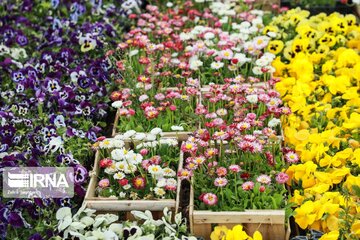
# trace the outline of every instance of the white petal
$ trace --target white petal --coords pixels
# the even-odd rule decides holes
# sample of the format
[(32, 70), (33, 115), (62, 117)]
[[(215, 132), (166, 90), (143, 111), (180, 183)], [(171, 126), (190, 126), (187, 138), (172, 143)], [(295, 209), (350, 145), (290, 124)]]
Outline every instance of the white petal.
[(56, 213), (56, 218), (57, 220), (61, 220), (65, 218), (66, 216), (70, 216), (71, 218), (71, 209), (68, 207), (63, 207), (59, 209)]
[(71, 216), (66, 216), (61, 222), (58, 227), (58, 230), (61, 231), (65, 230), (72, 222), (72, 220)]

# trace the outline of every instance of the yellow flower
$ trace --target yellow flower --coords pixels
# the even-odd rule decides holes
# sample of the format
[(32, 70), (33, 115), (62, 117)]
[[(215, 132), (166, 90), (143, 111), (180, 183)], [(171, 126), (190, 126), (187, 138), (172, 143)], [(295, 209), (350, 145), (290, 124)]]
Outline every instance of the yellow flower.
[[(275, 69), (274, 76), (279, 76), (284, 77), (285, 72), (287, 65), (281, 61), (281, 57), (276, 57), (276, 58), (272, 63), (272, 65)], [(284, 81), (281, 81), (278, 83), (282, 82)]]
[(352, 225), (351, 230), (352, 234), (353, 234), (358, 237), (360, 237), (360, 220), (356, 220)]
[(333, 47), (336, 43), (336, 38), (333, 36), (329, 34), (324, 34), (318, 41), (319, 44), (321, 45), (325, 45), (329, 47)]
[(294, 59), (289, 67), (289, 72), (293, 74), (292, 76), (296, 77), (297, 79), (302, 80), (308, 82), (314, 79), (313, 78), (314, 72), (313, 74), (314, 67), (312, 62), (303, 54), (299, 53)]
[(263, 34), (265, 35), (270, 32), (277, 33), (279, 31), (278, 27), (269, 25), (270, 26), (266, 26), (263, 30)]
[(253, 240), (262, 240), (263, 239), (262, 235), (259, 231), (255, 231), (253, 235)]
[(346, 19), (342, 18), (335, 18), (333, 22), (333, 25), (335, 29), (338, 33), (343, 34), (347, 33), (348, 29), (348, 25)]
[(355, 194), (353, 188), (353, 186), (360, 186), (360, 176), (356, 176), (356, 177), (350, 174), (346, 179), (346, 180), (343, 185), (346, 188), (353, 194)]
[(314, 223), (316, 217), (315, 210), (315, 206), (314, 202), (310, 201), (307, 201), (299, 207), (295, 209), (295, 214), (296, 212), (295, 218), (295, 222), (303, 229), (305, 229), (310, 225)]
[[(324, 224), (323, 228), (325, 229), (329, 229), (326, 231), (335, 231), (339, 230), (339, 220), (336, 216), (332, 215), (329, 215), (326, 219), (326, 221), (324, 221)], [(338, 204), (334, 204), (332, 205), (336, 205)], [(336, 209), (336, 207), (333, 208)]]
[(345, 19), (347, 23), (347, 24), (350, 28), (351, 26), (355, 26), (356, 22), (356, 16), (352, 14), (347, 14), (345, 17)]
[(225, 240), (247, 240), (249, 237), (245, 231), (243, 231), (243, 226), (241, 225), (237, 225), (233, 227), (233, 229), (228, 231), (226, 235)]
[(322, 76), (321, 79), (328, 87), (330, 92), (334, 95), (338, 94), (336, 93), (338, 92), (342, 93), (346, 92), (348, 86), (349, 88), (350, 84), (350, 78), (347, 76), (341, 75), (343, 76), (333, 77), (335, 76), (325, 74), (325, 75)]
[(310, 135), (309, 130), (305, 129), (301, 130), (297, 132), (296, 133), (294, 136), (297, 140), (302, 141), (304, 141), (308, 139)]
[(338, 240), (339, 235), (339, 231), (337, 229), (336, 231), (332, 231), (328, 233), (323, 235), (319, 240)]
[(211, 233), (210, 238), (212, 240), (222, 240), (226, 235), (229, 230), (226, 226), (217, 226), (213, 229), (215, 230)]
[(353, 159), (352, 157), (351, 162), (354, 164), (358, 164), (356, 165), (360, 166), (360, 148), (358, 148), (354, 151), (353, 155)]
[(335, 30), (333, 26), (330, 22), (326, 21), (322, 21), (321, 23), (320, 21), (318, 28), (319, 26), (319, 30), (326, 33), (327, 34), (335, 35), (333, 34), (335, 34)]
[[(282, 95), (280, 96), (285, 96), (285, 94), (290, 92), (290, 90), (289, 89), (293, 87), (296, 83), (296, 79), (292, 77), (287, 77), (289, 78), (284, 78), (279, 82), (276, 85), (276, 90)], [(278, 58), (276, 58), (275, 60), (276, 62)], [(280, 59), (279, 60), (280, 62)]]
[(275, 55), (279, 53), (283, 50), (284, 46), (284, 43), (280, 40), (272, 40), (274, 41), (270, 41), (268, 45), (267, 50), (271, 53), (275, 54)]
[(306, 39), (295, 39), (292, 44), (292, 51), (296, 53), (304, 52), (307, 51), (310, 44), (310, 43), (309, 39), (305, 38)]
[(353, 112), (352, 114), (351, 112), (350, 119), (347, 120), (343, 125), (344, 128), (351, 129), (356, 129), (360, 128), (360, 114), (355, 112)]
[(330, 155), (325, 154), (325, 155), (321, 160), (320, 158), (319, 165), (322, 167), (332, 167), (330, 166), (339, 167), (342, 163), (342, 162), (339, 158), (328, 156)]
[(295, 58), (296, 54), (292, 49), (291, 44), (290, 46), (286, 46), (283, 51), (283, 53), (284, 57), (288, 60), (293, 60), (291, 59)]
[(326, 61), (322, 66), (322, 72), (324, 75), (324, 73), (328, 74), (332, 72), (336, 61), (334, 60), (328, 60), (330, 61)]
[[(310, 193), (314, 195), (319, 194), (321, 194), (328, 191), (330, 188), (330, 184), (322, 183), (317, 183), (316, 185), (310, 188), (305, 189), (306, 194), (307, 193)], [(315, 171), (315, 177), (316, 175), (317, 171), (316, 173)]]
[[(358, 81), (358, 85), (359, 85), (360, 79), (360, 62), (356, 64), (353, 68), (353, 75), (352, 77)], [(360, 43), (359, 41), (359, 45), (360, 47)]]
[(331, 179), (334, 184), (337, 184), (344, 180), (345, 177), (350, 173), (350, 169), (345, 167), (339, 169), (335, 169), (331, 171), (330, 170), (330, 175)]
[(305, 197), (301, 195), (299, 190), (295, 190), (292, 197), (290, 201), (293, 203), (296, 203), (298, 206), (302, 204), (302, 203), (305, 198)]
[(360, 60), (360, 56), (355, 50), (351, 49), (347, 49), (343, 51), (342, 50), (338, 57), (336, 65), (337, 68), (350, 67), (352, 67), (356, 65)]
[(356, 99), (359, 98), (359, 94), (357, 93), (359, 88), (357, 87), (349, 87), (351, 88), (347, 88), (342, 96), (342, 99), (348, 100), (352, 99)]

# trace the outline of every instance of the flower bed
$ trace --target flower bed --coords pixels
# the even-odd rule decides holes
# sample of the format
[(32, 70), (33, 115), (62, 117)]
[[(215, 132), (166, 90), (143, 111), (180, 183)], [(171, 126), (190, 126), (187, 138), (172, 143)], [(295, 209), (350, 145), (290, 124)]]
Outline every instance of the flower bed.
[(275, 75), (283, 78), (275, 87), (281, 94), (283, 101), (290, 107), (292, 114), (283, 120), (285, 139), (286, 145), (295, 147), (300, 160), (289, 167), (286, 172), (290, 177), (288, 184), (292, 187), (293, 192), (291, 202), (295, 204), (295, 220), (301, 229), (316, 229), (327, 233), (320, 239), (357, 239), (359, 235), (359, 163), (358, 159), (359, 153), (359, 91), (360, 29), (356, 24), (357, 18), (351, 14), (345, 16), (335, 13), (329, 16), (322, 14), (308, 19), (309, 12), (297, 10), (289, 10), (285, 15), (275, 18), (269, 28), (276, 32), (276, 39), (284, 42), (286, 47), (278, 52), (278, 56), (274, 63), (276, 70)]
[[(241, 15), (236, 12), (236, 5), (229, 5), (218, 2), (209, 5), (209, 9), (201, 13), (197, 8), (208, 4), (194, 4), (187, 2), (180, 5), (178, 10), (170, 11), (165, 15), (155, 6), (147, 6), (148, 12), (134, 17), (135, 28), (126, 35), (127, 41), (119, 44), (117, 49), (111, 52), (109, 56), (117, 66), (119, 71), (119, 90), (112, 92), (113, 106), (119, 110), (115, 120), (113, 133), (118, 132), (124, 132), (131, 129), (141, 132), (146, 132), (155, 127), (160, 127), (166, 132), (170, 131), (173, 125), (180, 126), (186, 131), (193, 131), (199, 127), (199, 120), (196, 114), (196, 109), (202, 104), (201, 97), (202, 86), (206, 86), (210, 83), (223, 84), (228, 83), (228, 79), (234, 79), (232, 83), (236, 84), (255, 81), (259, 82), (268, 80), (273, 70), (270, 64), (272, 55), (267, 54), (261, 57), (267, 44), (268, 37), (261, 34), (263, 11), (254, 11)], [(242, 20), (250, 20), (241, 25), (241, 21), (237, 21), (236, 16)], [(195, 17), (202, 23), (198, 24), (193, 21)], [(239, 42), (245, 45), (243, 49), (239, 46)], [(228, 11), (219, 11), (220, 7)]]

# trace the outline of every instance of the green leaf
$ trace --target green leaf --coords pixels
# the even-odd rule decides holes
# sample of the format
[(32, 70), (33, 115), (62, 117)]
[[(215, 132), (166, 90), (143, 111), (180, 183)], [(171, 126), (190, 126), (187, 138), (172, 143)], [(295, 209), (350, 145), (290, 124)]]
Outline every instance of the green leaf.
[(352, 188), (354, 191), (357, 197), (360, 197), (360, 186), (356, 185), (353, 185)]

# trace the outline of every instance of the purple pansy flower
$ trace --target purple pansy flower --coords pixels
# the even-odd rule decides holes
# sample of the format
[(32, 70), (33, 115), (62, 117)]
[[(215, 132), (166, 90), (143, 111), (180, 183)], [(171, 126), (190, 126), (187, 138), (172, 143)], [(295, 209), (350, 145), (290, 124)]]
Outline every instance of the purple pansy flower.
[(80, 184), (84, 182), (86, 181), (84, 180), (86, 180), (88, 176), (88, 172), (86, 168), (81, 165), (76, 165), (74, 169), (74, 183), (76, 184)]
[(11, 76), (14, 82), (19, 82), (24, 80), (25, 78), (24, 73), (23, 75), (22, 71), (13, 71), (11, 74)]
[(26, 46), (28, 44), (28, 40), (26, 36), (24, 35), (17, 35), (16, 40), (17, 43), (21, 46)]

